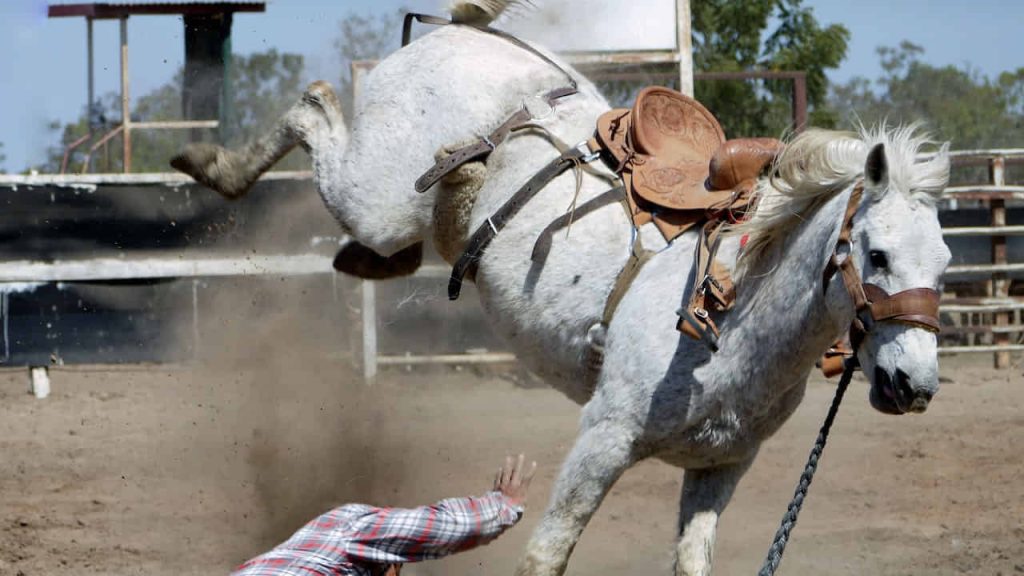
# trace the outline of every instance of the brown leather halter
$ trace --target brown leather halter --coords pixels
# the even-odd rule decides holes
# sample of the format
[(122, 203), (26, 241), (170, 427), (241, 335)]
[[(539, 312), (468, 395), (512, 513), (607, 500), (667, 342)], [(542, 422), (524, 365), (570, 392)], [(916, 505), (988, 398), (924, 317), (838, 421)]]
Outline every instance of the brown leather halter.
[[(836, 271), (840, 272), (844, 285), (854, 304), (856, 315), (850, 329), (850, 340), (854, 357), (866, 335), (880, 322), (897, 322), (907, 324), (936, 333), (940, 331), (938, 312), (940, 294), (932, 288), (914, 288), (891, 294), (876, 285), (863, 282), (850, 254), (853, 219), (863, 196), (864, 185), (862, 179), (855, 186), (850, 196), (839, 238), (824, 272), (824, 290), (828, 287), (829, 281)], [(839, 253), (844, 246), (845, 254), (841, 257)]]

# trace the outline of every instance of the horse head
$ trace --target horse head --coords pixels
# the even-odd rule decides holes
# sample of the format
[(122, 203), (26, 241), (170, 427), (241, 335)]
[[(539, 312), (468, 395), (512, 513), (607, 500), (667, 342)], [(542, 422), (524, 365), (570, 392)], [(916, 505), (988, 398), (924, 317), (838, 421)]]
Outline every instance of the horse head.
[(879, 411), (891, 414), (924, 411), (939, 386), (937, 352), (937, 305), (941, 279), (952, 255), (943, 240), (937, 212), (937, 201), (948, 180), (949, 164), (945, 146), (928, 161), (917, 161), (918, 149), (925, 139), (913, 135), (912, 127), (888, 133), (880, 132), (866, 156), (862, 181), (863, 199), (854, 218), (850, 236), (849, 257), (853, 259), (871, 306), (877, 308), (878, 302), (902, 300), (889, 307), (889, 318), (867, 327), (857, 350), (857, 357), (870, 383), (870, 403)]

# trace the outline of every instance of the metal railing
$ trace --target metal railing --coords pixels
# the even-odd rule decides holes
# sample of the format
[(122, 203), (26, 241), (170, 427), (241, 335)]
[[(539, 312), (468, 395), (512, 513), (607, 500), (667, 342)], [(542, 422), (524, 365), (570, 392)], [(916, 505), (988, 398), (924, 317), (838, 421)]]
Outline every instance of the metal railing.
[(945, 318), (942, 353), (994, 352), (994, 365), (998, 368), (1010, 368), (1012, 352), (1024, 351), (1024, 297), (1011, 296), (1011, 273), (1024, 273), (1024, 262), (1009, 262), (1008, 237), (1024, 236), (1024, 225), (1007, 225), (1007, 202), (1024, 201), (1024, 186), (1006, 184), (1006, 169), (1008, 164), (1024, 164), (1024, 149), (954, 151), (951, 155), (953, 167), (988, 166), (988, 182), (984, 184), (950, 186), (946, 191), (947, 202), (954, 208), (962, 201), (974, 201), (987, 208), (989, 214), (988, 225), (982, 226), (943, 228), (943, 235), (947, 237), (988, 237), (991, 248), (989, 263), (952, 265), (947, 272), (947, 278), (967, 276), (984, 283), (985, 297), (955, 295), (942, 300), (941, 312)]
[[(122, 156), (122, 173), (131, 173), (132, 149), (132, 130), (195, 129), (203, 128), (214, 129), (219, 127), (218, 120), (194, 120), (150, 121), (136, 122), (131, 119), (129, 85), (127, 16), (119, 16), (120, 44), (120, 85), (121, 121), (106, 132), (90, 147), (83, 160), (80, 173), (88, 173), (93, 154), (102, 147), (108, 146), (111, 140), (120, 135), (123, 139)], [(66, 145), (59, 174), (66, 174), (71, 157), (75, 150), (93, 139), (97, 135), (93, 130), (97, 127), (92, 124), (92, 115), (95, 105), (94, 87), (93, 38), (93, 17), (87, 17), (87, 65), (88, 95), (87, 112), (90, 116), (88, 133)]]

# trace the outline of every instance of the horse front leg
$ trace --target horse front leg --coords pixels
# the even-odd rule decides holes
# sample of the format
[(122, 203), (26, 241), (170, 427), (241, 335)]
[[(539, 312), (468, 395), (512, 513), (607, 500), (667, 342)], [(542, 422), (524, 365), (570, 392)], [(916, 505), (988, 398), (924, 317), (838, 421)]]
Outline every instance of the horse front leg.
[(676, 576), (707, 576), (711, 574), (712, 560), (719, 517), (730, 500), (738, 482), (753, 461), (752, 457), (744, 462), (707, 469), (689, 469), (685, 471), (680, 505), (679, 530), (674, 571)]
[(635, 462), (633, 444), (634, 436), (627, 427), (604, 421), (581, 432), (568, 457), (561, 468), (548, 509), (529, 541), (525, 555), (517, 565), (516, 576), (557, 576), (563, 574), (573, 549), (584, 528), (612, 486), (626, 469)]
[(333, 133), (343, 136), (346, 132), (341, 105), (331, 85), (320, 80), (311, 84), (296, 103), (279, 119), (268, 133), (235, 150), (230, 150), (214, 144), (202, 142), (189, 144), (169, 162), (172, 167), (191, 176), (197, 181), (231, 200), (245, 195), (255, 181), (274, 164), (299, 144), (309, 151), (317, 144), (318, 138), (326, 133)]

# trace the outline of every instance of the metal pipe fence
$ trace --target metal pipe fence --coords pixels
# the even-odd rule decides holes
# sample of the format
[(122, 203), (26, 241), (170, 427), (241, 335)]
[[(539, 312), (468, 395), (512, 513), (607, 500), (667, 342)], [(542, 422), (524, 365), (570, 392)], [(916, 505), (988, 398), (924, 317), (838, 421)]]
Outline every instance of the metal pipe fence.
[(968, 277), (972, 282), (958, 282), (954, 292), (968, 292), (982, 285), (985, 297), (979, 298), (953, 293), (944, 298), (941, 309), (944, 316), (942, 353), (993, 352), (995, 368), (1008, 368), (1011, 364), (1011, 353), (1024, 350), (1024, 297), (1011, 294), (1013, 275), (1024, 273), (1024, 261), (1011, 262), (1008, 247), (1009, 237), (1024, 235), (1024, 225), (1007, 223), (1008, 204), (1024, 200), (1024, 186), (1007, 184), (1006, 169), (1008, 164), (1024, 164), (1024, 149), (955, 151), (951, 153), (952, 167), (987, 166), (986, 183), (951, 186), (946, 191), (946, 205), (955, 210), (961, 202), (974, 202), (988, 211), (988, 224), (981, 226), (943, 228), (945, 237), (989, 237), (990, 261), (985, 263), (951, 265), (946, 274), (949, 279)]

